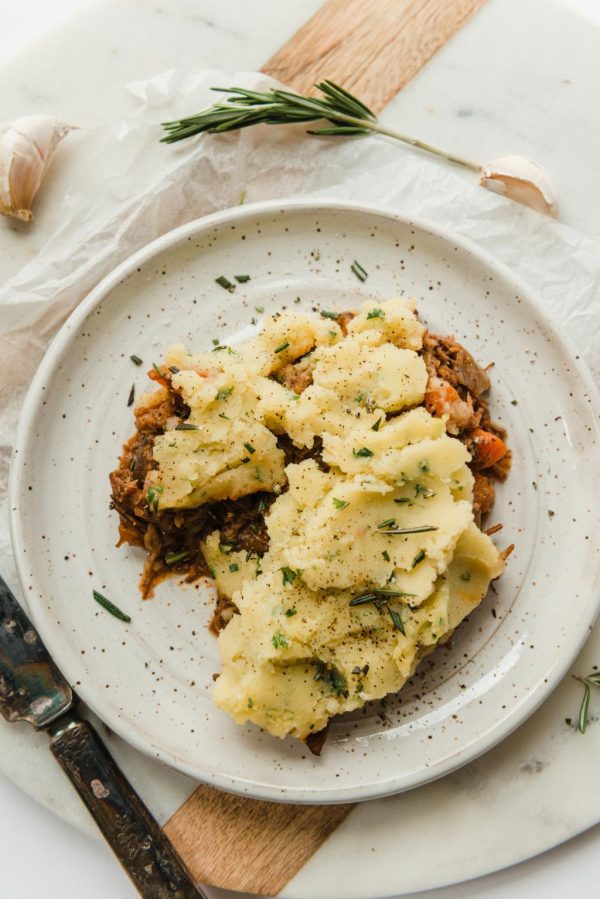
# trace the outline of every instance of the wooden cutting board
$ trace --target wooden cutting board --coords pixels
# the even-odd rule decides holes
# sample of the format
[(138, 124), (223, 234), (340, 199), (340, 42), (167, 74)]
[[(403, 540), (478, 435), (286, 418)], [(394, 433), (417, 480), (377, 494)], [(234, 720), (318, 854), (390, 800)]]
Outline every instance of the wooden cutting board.
[[(315, 82), (328, 78), (346, 87), (378, 113), (486, 0), (327, 0), (314, 16), (263, 66), (263, 70), (297, 91), (311, 92)], [(317, 806), (271, 803), (228, 794), (201, 785), (166, 823), (165, 830), (198, 883), (275, 897), (351, 811), (354, 805)]]

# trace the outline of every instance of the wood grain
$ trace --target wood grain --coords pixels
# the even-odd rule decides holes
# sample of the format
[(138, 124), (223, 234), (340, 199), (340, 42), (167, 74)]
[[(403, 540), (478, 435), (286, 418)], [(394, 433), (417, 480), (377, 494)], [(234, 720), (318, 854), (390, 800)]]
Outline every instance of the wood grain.
[[(382, 109), (482, 4), (485, 0), (328, 0), (295, 36), (263, 66), (263, 70), (298, 91), (311, 92), (315, 81), (329, 78), (354, 92), (377, 113)], [(353, 805), (322, 806), (288, 805), (259, 801), (224, 793), (201, 785), (164, 826), (167, 834), (197, 881), (235, 890), (275, 897), (352, 810)]]
[(354, 93), (376, 112), (380, 111), (486, 0), (329, 0), (263, 67), (264, 71), (300, 92), (313, 92), (314, 82), (328, 78), (339, 83)]
[(224, 793), (201, 785), (167, 823), (164, 829), (197, 882), (275, 897), (286, 884), (348, 815), (354, 805), (289, 805), (256, 800)]

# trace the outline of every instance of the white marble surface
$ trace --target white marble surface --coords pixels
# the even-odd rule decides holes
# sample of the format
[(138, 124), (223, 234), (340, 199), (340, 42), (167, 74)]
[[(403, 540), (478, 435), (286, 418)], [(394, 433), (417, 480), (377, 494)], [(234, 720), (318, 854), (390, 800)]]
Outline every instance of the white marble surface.
[[(526, 152), (548, 166), (561, 187), (565, 220), (588, 233), (600, 233), (595, 163), (600, 149), (600, 130), (593, 112), (600, 65), (600, 34), (577, 17), (566, 18), (547, 0), (491, 0), (483, 12), (391, 105), (385, 116), (422, 137), (482, 159), (507, 152)], [(319, 4), (318, 0), (281, 4), (257, 0), (246, 1), (242, 16), (239, 0), (216, 3), (177, 0), (160, 11), (156, 3), (124, 0), (91, 4), (85, 0), (69, 0), (60, 11), (47, 9), (39, 0), (21, 0), (1, 52), (8, 61), (0, 74), (2, 119), (38, 109), (53, 110), (88, 126), (118, 113), (124, 100), (119, 86), (128, 79), (146, 76), (174, 64), (194, 66), (223, 65), (229, 57), (235, 67), (257, 67)], [(43, 893), (48, 896), (126, 897), (134, 894), (104, 848), (72, 830), (18, 792), (10, 783), (0, 782), (3, 894), (12, 899)], [(431, 894), (441, 898), (475, 897), (563, 896), (575, 889), (583, 897), (594, 895), (592, 881), (600, 837), (598, 828), (565, 846), (515, 869)], [(43, 217), (34, 239), (25, 240), (24, 231), (4, 224), (2, 274), (17, 270), (44, 240)], [(46, 784), (41, 773), (52, 769), (32, 742), (21, 783), (36, 779), (36, 789), (59, 802), (50, 772)], [(66, 21), (55, 36), (44, 34), (47, 24), (77, 7), (89, 9), (84, 15)], [(24, 53), (15, 50), (25, 44), (32, 21), (42, 41)], [(135, 759), (122, 747), (124, 768), (135, 778)], [(58, 876), (64, 865), (72, 871), (68, 884)], [(551, 792), (553, 783), (550, 776), (542, 788)], [(370, 810), (366, 807), (364, 824), (369, 827)], [(24, 746), (16, 730), (11, 739)], [(180, 783), (181, 796), (186, 794), (187, 784)], [(334, 885), (322, 895), (334, 896)], [(580, 764), (593, 764), (593, 759), (581, 759)], [(401, 852), (398, 875), (402, 883)], [(29, 864), (35, 850), (36, 866)]]

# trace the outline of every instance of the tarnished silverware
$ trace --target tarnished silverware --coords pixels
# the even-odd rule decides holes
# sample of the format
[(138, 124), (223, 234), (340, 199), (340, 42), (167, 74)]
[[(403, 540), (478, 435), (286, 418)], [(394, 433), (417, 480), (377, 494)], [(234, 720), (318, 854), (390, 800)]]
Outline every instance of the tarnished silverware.
[(95, 820), (105, 838), (143, 899), (206, 899), (205, 894), (198, 888), (168, 839), (112, 758), (92, 725), (78, 716), (76, 706), (77, 699), (4, 580), (0, 576), (0, 712), (9, 721), (27, 720), (34, 728), (46, 730), (50, 738), (50, 748)]

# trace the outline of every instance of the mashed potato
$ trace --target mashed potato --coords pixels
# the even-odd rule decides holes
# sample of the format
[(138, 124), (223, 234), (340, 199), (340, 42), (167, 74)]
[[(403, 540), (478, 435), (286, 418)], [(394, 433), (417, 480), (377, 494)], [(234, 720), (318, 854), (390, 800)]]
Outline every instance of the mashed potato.
[[(399, 690), (423, 656), (444, 640), (485, 595), (491, 580), (501, 574), (504, 564), (492, 541), (473, 524), (473, 483), (466, 446), (446, 433), (445, 420), (431, 416), (422, 406), (428, 377), (420, 351), (424, 332), (410, 303), (394, 299), (366, 303), (344, 331), (333, 318), (284, 313), (269, 318), (260, 335), (243, 346), (192, 356), (179, 346), (172, 348), (165, 362), (173, 373), (172, 383), (192, 411), (183, 425), (177, 418), (153, 446), (157, 469), (150, 474), (160, 509), (177, 509), (267, 491), (277, 495), (266, 516), (270, 549), (262, 556), (232, 551), (215, 531), (204, 540), (203, 551), (221, 595), (232, 599), (239, 611), (218, 637), (223, 668), (214, 688), (214, 702), (241, 724), (249, 719), (280, 738), (290, 734), (303, 739), (325, 727), (330, 717)], [(312, 457), (286, 465), (278, 436), (286, 434), (296, 448), (313, 450)], [(288, 388), (290, 370), (305, 388), (299, 393)]]

